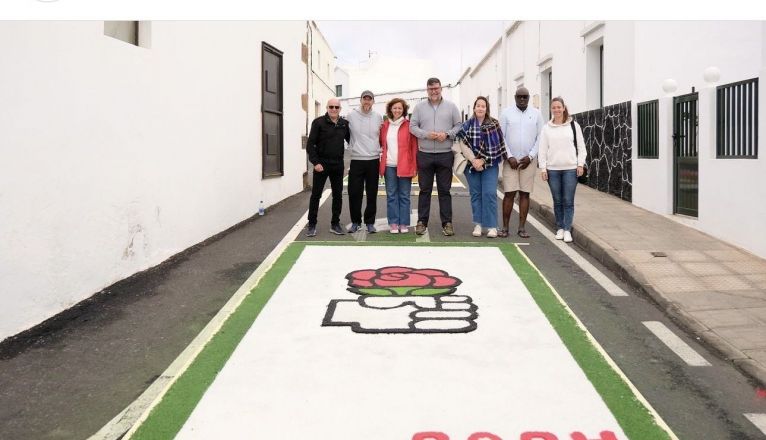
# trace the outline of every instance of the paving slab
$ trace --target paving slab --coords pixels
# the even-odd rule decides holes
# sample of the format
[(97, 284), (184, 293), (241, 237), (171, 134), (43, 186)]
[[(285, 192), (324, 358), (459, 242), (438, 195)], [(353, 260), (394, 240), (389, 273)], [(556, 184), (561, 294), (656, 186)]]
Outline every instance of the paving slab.
[[(766, 260), (684, 224), (684, 219), (656, 214), (610, 195), (581, 184), (576, 192), (573, 231), (575, 243), (623, 279), (652, 298), (672, 317), (681, 323), (689, 333), (693, 334), (730, 360), (742, 371), (756, 381), (766, 386), (766, 289)], [(546, 221), (554, 229), (553, 203), (548, 186), (538, 175), (531, 197), (531, 212)]]

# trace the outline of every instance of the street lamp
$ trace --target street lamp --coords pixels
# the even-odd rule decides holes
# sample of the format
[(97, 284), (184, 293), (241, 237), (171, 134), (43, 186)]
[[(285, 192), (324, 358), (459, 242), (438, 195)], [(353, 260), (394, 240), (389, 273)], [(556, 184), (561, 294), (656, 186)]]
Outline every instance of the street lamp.
[(670, 79), (665, 79), (662, 84), (662, 88), (665, 93), (669, 95), (673, 93), (677, 90), (677, 82), (673, 79), (668, 78)]
[(720, 77), (720, 70), (714, 66), (710, 66), (705, 69), (703, 73), (703, 77), (706, 83), (712, 85), (719, 81)]

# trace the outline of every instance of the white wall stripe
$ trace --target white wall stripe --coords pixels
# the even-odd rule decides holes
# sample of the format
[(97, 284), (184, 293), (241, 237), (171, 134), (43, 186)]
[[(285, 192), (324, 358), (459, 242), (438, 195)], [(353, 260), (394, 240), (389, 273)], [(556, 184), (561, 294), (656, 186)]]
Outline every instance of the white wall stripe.
[[(537, 220), (529, 213), (527, 220), (530, 223), (545, 237), (551, 242), (597, 282), (598, 284), (612, 296), (628, 296), (630, 295), (618, 286), (603, 273), (589, 262), (569, 245), (560, 240), (555, 240), (555, 234)], [(499, 189), (497, 192), (499, 198), (502, 199), (504, 195)], [(518, 213), (518, 205), (516, 204), (513, 209)]]
[(691, 366), (710, 366), (712, 365), (662, 323), (657, 321), (644, 321), (643, 323), (649, 330), (686, 363)]
[[(307, 210), (296, 223), (232, 297), (188, 346), (160, 376), (132, 403), (89, 439), (92, 440), (114, 440), (119, 438), (130, 429), (125, 438), (129, 438), (132, 433), (148, 415), (153, 407), (157, 405), (165, 393), (180, 375), (186, 370), (202, 349), (221, 327), (226, 320), (237, 308), (246, 296), (257, 284), (287, 247), (307, 224)], [(331, 192), (327, 188), (323, 193), (320, 202), (320, 207), (327, 200)]]
[(766, 414), (754, 414), (752, 413), (743, 415), (751, 422), (762, 432), (766, 435)]

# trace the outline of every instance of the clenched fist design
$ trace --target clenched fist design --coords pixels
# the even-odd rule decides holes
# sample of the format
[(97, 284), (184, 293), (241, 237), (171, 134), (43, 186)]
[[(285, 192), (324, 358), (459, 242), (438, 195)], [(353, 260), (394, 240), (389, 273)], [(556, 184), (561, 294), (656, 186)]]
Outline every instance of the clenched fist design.
[(462, 281), (439, 269), (417, 269), (397, 266), (355, 271), (348, 274), (348, 290), (359, 295), (355, 300), (330, 300), (322, 326), (350, 326), (353, 331), (359, 333), (464, 333), (476, 330), (477, 308), (470, 297), (463, 295), (452, 295)]

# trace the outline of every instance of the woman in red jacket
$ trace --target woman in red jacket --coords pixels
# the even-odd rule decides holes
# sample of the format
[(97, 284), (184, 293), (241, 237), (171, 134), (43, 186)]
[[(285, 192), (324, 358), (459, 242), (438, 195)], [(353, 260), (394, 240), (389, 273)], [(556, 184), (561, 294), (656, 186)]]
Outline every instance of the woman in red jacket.
[(416, 160), (418, 148), (417, 138), (409, 132), (409, 122), (406, 118), (408, 106), (404, 99), (395, 98), (387, 103), (386, 110), (387, 118), (384, 122), (380, 132), (380, 142), (382, 149), (380, 164), (380, 173), (385, 179), (387, 199), (387, 216), (391, 234), (407, 233), (410, 222), (410, 195), (412, 179), (417, 173), (417, 165)]

